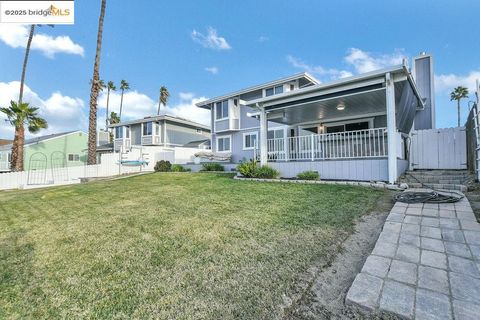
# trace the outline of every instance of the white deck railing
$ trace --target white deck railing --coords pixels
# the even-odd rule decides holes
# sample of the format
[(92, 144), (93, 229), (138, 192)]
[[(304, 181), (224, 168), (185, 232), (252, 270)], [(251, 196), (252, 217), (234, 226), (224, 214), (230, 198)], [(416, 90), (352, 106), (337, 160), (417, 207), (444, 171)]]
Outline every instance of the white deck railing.
[(383, 157), (387, 156), (387, 132), (386, 128), (377, 128), (373, 129), (323, 134), (316, 134), (267, 140), (268, 152), (268, 161), (316, 160), (337, 159), (362, 158), (370, 158)]

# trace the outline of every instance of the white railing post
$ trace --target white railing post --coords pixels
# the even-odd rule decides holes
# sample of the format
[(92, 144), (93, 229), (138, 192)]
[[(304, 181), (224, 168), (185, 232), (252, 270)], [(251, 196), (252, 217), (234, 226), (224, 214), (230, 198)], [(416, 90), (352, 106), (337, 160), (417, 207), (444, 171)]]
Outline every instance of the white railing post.
[(315, 159), (314, 143), (314, 136), (312, 133), (311, 138), (311, 161), (314, 161)]
[(260, 115), (260, 161), (261, 165), (266, 165), (268, 161), (267, 139), (267, 115), (265, 110), (262, 106), (261, 108)]

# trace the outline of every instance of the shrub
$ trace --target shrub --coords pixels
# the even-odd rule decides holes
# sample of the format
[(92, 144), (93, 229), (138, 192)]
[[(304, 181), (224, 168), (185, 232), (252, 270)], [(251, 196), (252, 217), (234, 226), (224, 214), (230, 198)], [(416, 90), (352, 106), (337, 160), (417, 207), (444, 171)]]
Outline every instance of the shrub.
[(171, 164), (169, 161), (161, 160), (156, 163), (154, 167), (155, 172), (170, 172), (171, 170), (172, 165)]
[(260, 166), (255, 168), (254, 172), (254, 176), (255, 178), (268, 179), (274, 179), (278, 177), (280, 173), (278, 171), (271, 167), (266, 165), (262, 166)]
[(256, 161), (252, 160), (248, 161), (244, 161), (240, 163), (237, 167), (237, 169), (240, 173), (241, 175), (245, 177), (250, 178), (254, 177), (256, 167)]
[(320, 176), (318, 172), (316, 171), (302, 171), (304, 172), (300, 172), (297, 176), (298, 179), (303, 180), (319, 180), (320, 178)]
[(224, 171), (224, 166), (220, 164), (216, 163), (203, 163), (202, 167), (203, 167), (201, 171)]
[(178, 164), (173, 164), (171, 167), (171, 171), (174, 172), (189, 172), (192, 170), (189, 168), (185, 168), (182, 166)]

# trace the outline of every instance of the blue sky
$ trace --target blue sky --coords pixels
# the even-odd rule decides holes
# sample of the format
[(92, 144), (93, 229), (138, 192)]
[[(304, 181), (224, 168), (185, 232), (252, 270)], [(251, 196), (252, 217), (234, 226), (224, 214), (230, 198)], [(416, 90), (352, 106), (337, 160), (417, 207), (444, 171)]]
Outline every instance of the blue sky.
[[(102, 52), (101, 79), (118, 82), (125, 78), (132, 88), (125, 99), (125, 118), (141, 117), (154, 113), (159, 85), (166, 85), (172, 94), (167, 112), (205, 122), (207, 115), (192, 104), (197, 101), (302, 71), (308, 71), (324, 82), (349, 74), (355, 74), (398, 62), (404, 57), (410, 59), (423, 50), (435, 56), (437, 127), (456, 126), (456, 106), (449, 100), (448, 93), (454, 86), (464, 85), (474, 89), (474, 78), (480, 78), (480, 43), (478, 39), (480, 1), (454, 1), (305, 1), (212, 1), (120, 1), (108, 1)], [(75, 2), (75, 26), (38, 27), (36, 43), (29, 62), (26, 81), (28, 87), (26, 98), (41, 108), (43, 114), (51, 124), (49, 132), (86, 128), (89, 97), (89, 83), (92, 73), (100, 1), (89, 0)], [(16, 97), (23, 58), (26, 27), (0, 24), (0, 103), (5, 104)], [(0, 138), (8, 138), (12, 131), (10, 127), (2, 121), (0, 125)], [(104, 97), (99, 99), (99, 122), (104, 116)], [(111, 104), (112, 109), (118, 109), (118, 96), (114, 95)], [(463, 101), (463, 120), (467, 112), (467, 101)]]

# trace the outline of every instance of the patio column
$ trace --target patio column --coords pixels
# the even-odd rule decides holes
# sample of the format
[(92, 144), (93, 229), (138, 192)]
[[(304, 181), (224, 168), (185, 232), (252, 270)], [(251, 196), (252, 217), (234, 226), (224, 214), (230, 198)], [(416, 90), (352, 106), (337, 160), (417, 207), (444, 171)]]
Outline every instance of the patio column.
[(397, 142), (396, 117), (395, 106), (395, 95), (394, 82), (392, 77), (390, 73), (386, 73), (386, 102), (387, 124), (387, 131), (388, 165), (388, 175), (390, 184), (395, 184), (397, 177), (397, 156), (396, 152)]
[(267, 134), (268, 130), (267, 125), (268, 125), (267, 120), (267, 115), (265, 111), (264, 107), (260, 107), (260, 164), (262, 165), (266, 165), (268, 160), (268, 155), (267, 157), (268, 152), (267, 147), (268, 149), (267, 142)]

